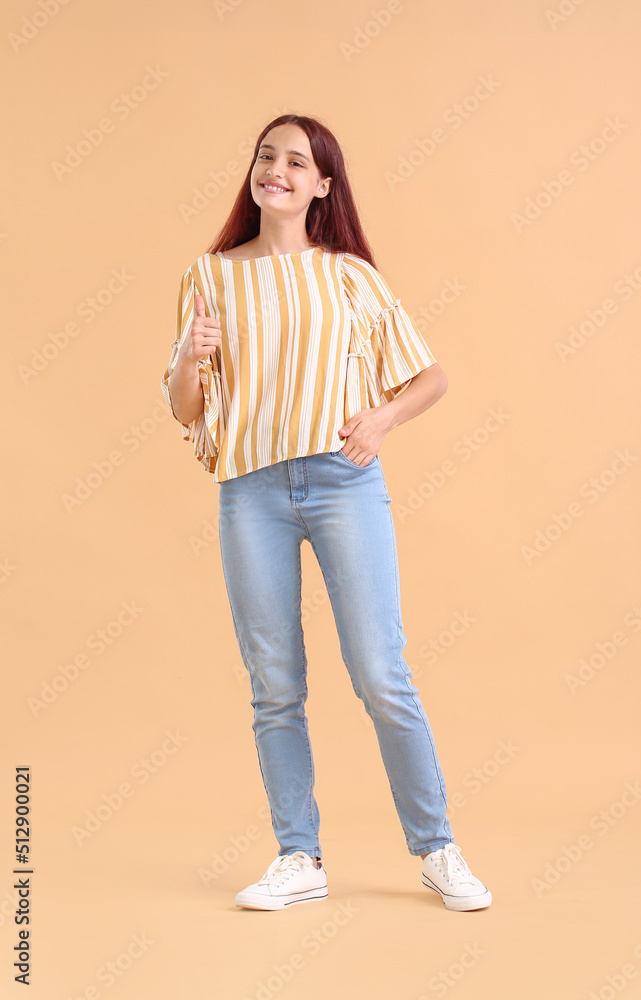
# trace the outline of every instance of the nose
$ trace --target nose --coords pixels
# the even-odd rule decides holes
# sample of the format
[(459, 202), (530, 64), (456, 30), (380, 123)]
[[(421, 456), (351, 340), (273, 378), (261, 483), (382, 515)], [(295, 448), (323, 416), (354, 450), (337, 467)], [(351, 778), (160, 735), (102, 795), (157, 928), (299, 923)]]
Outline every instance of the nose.
[(278, 162), (273, 159), (272, 163), (267, 166), (267, 173), (273, 176), (277, 175), (281, 177), (283, 173), (283, 168), (278, 166)]

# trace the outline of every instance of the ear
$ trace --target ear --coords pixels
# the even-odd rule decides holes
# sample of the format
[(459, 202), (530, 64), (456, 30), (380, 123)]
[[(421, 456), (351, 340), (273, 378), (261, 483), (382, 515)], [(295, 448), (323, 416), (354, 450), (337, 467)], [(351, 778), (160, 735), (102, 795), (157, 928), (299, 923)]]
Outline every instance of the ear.
[(326, 197), (330, 190), (333, 178), (329, 177), (324, 179), (323, 181), (319, 183), (316, 194), (316, 197)]

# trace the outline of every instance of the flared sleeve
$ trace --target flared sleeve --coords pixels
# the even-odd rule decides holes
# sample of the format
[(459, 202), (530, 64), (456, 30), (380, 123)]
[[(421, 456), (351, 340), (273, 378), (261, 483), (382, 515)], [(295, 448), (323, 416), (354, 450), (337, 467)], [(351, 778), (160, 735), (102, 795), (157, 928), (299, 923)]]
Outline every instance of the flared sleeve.
[[(202, 463), (208, 472), (214, 473), (220, 447), (220, 374), (218, 370), (216, 352), (198, 361), (198, 371), (204, 397), (204, 410), (195, 420), (188, 424), (180, 423), (183, 440), (192, 442), (196, 458)], [(203, 292), (197, 287), (191, 268), (182, 276), (178, 298), (175, 338), (171, 345), (171, 353), (168, 365), (161, 379), (161, 389), (174, 417), (178, 420), (173, 408), (169, 387), (169, 378), (175, 366), (181, 346), (190, 332), (195, 312), (195, 294)], [(204, 297), (206, 314), (209, 315), (206, 296)]]
[(351, 254), (344, 254), (342, 266), (342, 282), (351, 312), (351, 334), (347, 365), (346, 404), (345, 414), (347, 419), (363, 409), (374, 407), (390, 401), (401, 392), (413, 377), (436, 361), (423, 337), (413, 324), (400, 299), (396, 298), (381, 273), (363, 259)]

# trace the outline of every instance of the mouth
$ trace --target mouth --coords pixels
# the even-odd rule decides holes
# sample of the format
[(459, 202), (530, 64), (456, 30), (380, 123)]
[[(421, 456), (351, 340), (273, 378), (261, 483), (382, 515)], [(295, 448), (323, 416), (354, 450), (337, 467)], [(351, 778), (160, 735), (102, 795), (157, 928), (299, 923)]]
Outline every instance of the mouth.
[(279, 186), (265, 183), (261, 183), (260, 186), (265, 190), (271, 193), (288, 193), (289, 189)]

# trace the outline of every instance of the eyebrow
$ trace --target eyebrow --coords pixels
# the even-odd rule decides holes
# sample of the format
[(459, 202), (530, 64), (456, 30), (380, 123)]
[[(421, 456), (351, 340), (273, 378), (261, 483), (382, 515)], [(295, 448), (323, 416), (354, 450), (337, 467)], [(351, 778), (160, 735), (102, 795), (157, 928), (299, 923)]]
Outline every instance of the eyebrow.
[[(301, 157), (309, 162), (309, 157), (299, 151), (293, 150), (286, 150), (287, 153), (296, 155)], [(274, 150), (276, 148), (270, 144), (266, 144), (262, 143), (259, 149), (267, 148), (265, 149), (270, 149)]]

